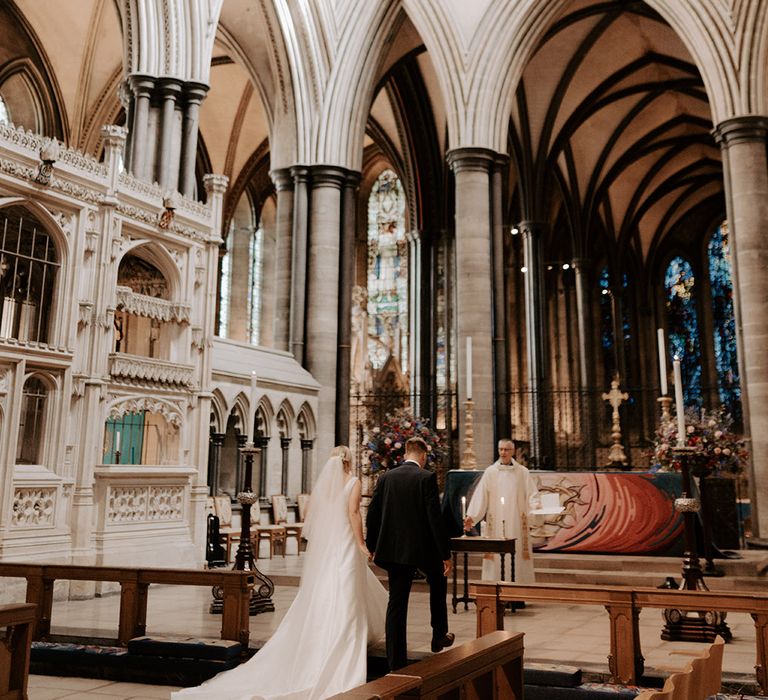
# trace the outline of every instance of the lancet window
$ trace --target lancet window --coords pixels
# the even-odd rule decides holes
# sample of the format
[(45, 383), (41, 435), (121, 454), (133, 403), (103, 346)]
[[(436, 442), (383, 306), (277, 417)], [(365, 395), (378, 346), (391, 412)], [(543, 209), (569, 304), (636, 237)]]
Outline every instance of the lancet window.
[(734, 313), (731, 255), (727, 221), (715, 229), (708, 245), (709, 274), (712, 299), (714, 336), (714, 350), (718, 381), (719, 400), (729, 413), (738, 419), (741, 413), (741, 396), (737, 358), (736, 329)]
[(405, 197), (402, 183), (392, 169), (383, 171), (374, 184), (368, 202), (368, 277), (367, 281), (368, 297), (368, 357), (374, 369), (381, 369), (391, 356), (397, 359), (403, 372), (408, 371), (408, 266), (407, 243), (405, 236)]
[(262, 301), (263, 273), (264, 230), (260, 224), (250, 237), (249, 246), (249, 258), (250, 264), (249, 269), (248, 324), (249, 341), (254, 345), (258, 345), (260, 341)]
[(677, 256), (670, 261), (666, 270), (664, 279), (665, 303), (668, 327), (668, 341), (671, 354), (680, 358), (684, 398), (686, 406), (702, 407), (702, 384), (701, 351), (695, 293), (697, 284), (691, 264), (684, 258)]
[(0, 338), (13, 338), (21, 341), (47, 342), (50, 310), (58, 271), (60, 266), (54, 242), (38, 221), (25, 210), (19, 207), (8, 207), (0, 211)]
[(49, 393), (47, 385), (39, 376), (32, 375), (25, 381), (22, 393), (22, 401), (18, 435), (16, 464), (40, 464), (42, 460), (42, 452), (45, 440), (45, 432)]

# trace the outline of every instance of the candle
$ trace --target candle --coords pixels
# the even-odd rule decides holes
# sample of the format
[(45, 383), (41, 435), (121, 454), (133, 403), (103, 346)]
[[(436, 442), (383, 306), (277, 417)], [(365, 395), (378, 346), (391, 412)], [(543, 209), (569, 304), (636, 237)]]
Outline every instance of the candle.
[(256, 372), (254, 369), (251, 373), (250, 381), (249, 414), (247, 430), (248, 442), (253, 443), (253, 431), (255, 419), (257, 391), (257, 377)]
[(120, 431), (116, 431), (115, 434), (114, 446), (114, 450), (116, 453), (120, 451), (120, 440), (121, 436)]
[(468, 336), (466, 340), (466, 392), (468, 400), (472, 398), (472, 337)]
[(500, 503), (502, 507), (503, 508), (505, 504), (505, 499), (502, 495), (500, 498)]
[(662, 327), (657, 330), (658, 342), (659, 363), (661, 395), (666, 396), (668, 392), (666, 362), (666, 351), (664, 337), (664, 331)]
[(462, 516), (462, 523), (465, 521), (466, 517), (466, 496), (462, 496), (461, 498)]
[(681, 366), (680, 359), (675, 355), (673, 362), (673, 367), (675, 390), (675, 401), (677, 417), (677, 424), (678, 438), (677, 443), (679, 447), (685, 445), (685, 425), (684, 412), (683, 391), (681, 373)]

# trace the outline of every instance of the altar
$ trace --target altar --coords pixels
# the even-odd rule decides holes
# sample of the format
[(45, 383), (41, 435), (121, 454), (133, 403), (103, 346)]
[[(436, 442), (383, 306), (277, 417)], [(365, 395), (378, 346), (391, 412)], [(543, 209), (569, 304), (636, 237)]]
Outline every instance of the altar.
[[(540, 492), (557, 494), (564, 511), (556, 515), (532, 517), (530, 523), (535, 552), (681, 556), (683, 551), (683, 518), (674, 508), (674, 500), (682, 494), (680, 473), (642, 472), (607, 472), (595, 471), (573, 472), (541, 471), (531, 470)], [(454, 535), (461, 534), (461, 497), (466, 496), (469, 502), (474, 484), (483, 472), (478, 470), (452, 470), (447, 473), (442, 505), (444, 517)]]

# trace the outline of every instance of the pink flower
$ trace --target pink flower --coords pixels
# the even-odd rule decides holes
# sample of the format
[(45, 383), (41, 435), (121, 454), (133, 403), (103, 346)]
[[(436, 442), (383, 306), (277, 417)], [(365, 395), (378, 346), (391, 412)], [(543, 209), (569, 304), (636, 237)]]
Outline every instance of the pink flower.
[(720, 447), (715, 447), (714, 449), (714, 453), (719, 455), (722, 451)]
[(389, 445), (392, 443), (391, 439), (387, 437), (387, 438), (384, 439), (384, 443), (385, 445)]
[(402, 446), (403, 445), (399, 442), (397, 442), (394, 444), (394, 448), (396, 449), (400, 449)]

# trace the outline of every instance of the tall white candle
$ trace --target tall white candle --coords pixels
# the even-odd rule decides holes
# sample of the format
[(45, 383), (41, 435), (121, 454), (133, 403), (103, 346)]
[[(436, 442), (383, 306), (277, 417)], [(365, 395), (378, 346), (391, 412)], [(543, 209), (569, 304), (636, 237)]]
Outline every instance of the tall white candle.
[(502, 495), (500, 498), (500, 503), (502, 507), (502, 509), (505, 504), (505, 499)]
[(466, 344), (466, 387), (467, 399), (472, 399), (472, 375), (473, 371), (472, 364), (472, 337), (467, 335)]
[(666, 352), (663, 328), (657, 329), (659, 361), (660, 381), (661, 395), (666, 396), (668, 392), (666, 361)]
[(675, 399), (677, 419), (677, 426), (678, 438), (677, 442), (678, 446), (684, 446), (686, 441), (683, 394), (680, 359), (675, 355), (673, 362), (673, 369), (675, 388)]
[(462, 496), (461, 498), (462, 516), (462, 524), (466, 518), (466, 496)]
[(115, 433), (114, 448), (114, 452), (119, 452), (120, 450), (120, 443), (121, 435), (120, 431), (116, 431)]
[(257, 375), (255, 369), (251, 373), (250, 382), (249, 409), (249, 413), (247, 430), (248, 442), (252, 444), (256, 409), (257, 389)]

